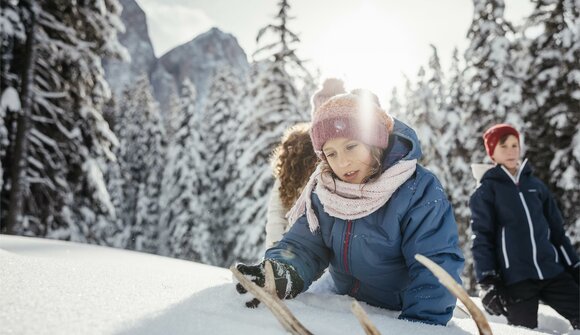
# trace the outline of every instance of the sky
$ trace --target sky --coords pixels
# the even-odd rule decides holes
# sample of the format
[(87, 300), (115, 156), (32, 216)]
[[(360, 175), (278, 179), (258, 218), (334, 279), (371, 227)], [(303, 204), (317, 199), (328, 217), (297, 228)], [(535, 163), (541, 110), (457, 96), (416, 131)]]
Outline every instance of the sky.
[[(448, 68), (454, 47), (464, 50), (468, 44), (466, 36), (473, 14), (473, 5), (471, 0), (365, 0), (358, 1), (339, 0), (290, 0), (290, 15), (296, 18), (289, 23), (289, 28), (302, 38), (297, 52), (300, 57), (309, 61), (309, 67), (320, 71), (322, 77), (338, 77), (344, 79), (349, 88), (363, 87), (371, 89), (381, 97), (388, 96), (395, 85), (401, 86), (404, 82), (403, 73), (414, 80), (420, 66), (427, 64), (432, 51), (430, 44), (436, 45), (444, 70)], [(276, 14), (278, 0), (136, 0), (147, 14), (150, 34), (157, 57), (174, 47), (187, 42), (214, 26), (234, 35), (250, 59), (257, 48), (255, 39), (260, 28), (275, 22), (273, 18)], [(516, 25), (520, 24), (533, 8), (531, 0), (506, 0), (505, 17)]]
[[(0, 235), (0, 322), (2, 334), (40, 335), (44, 334), (125, 335), (234, 334), (271, 335), (287, 333), (263, 304), (255, 309), (247, 309), (244, 304), (250, 297), (237, 294), (231, 274), (227, 269), (137, 252), (68, 242), (27, 237)], [(285, 302), (301, 323), (314, 334), (364, 334), (363, 330), (350, 310), (352, 298), (331, 293), (328, 285), (315, 283), (311, 290)], [(474, 322), (458, 309), (447, 327), (396, 320), (397, 312), (377, 308), (361, 303), (372, 322), (383, 334), (448, 335), (478, 334)], [(549, 307), (541, 305), (539, 309), (539, 329), (535, 331), (506, 325), (505, 317), (488, 317), (494, 335), (518, 335), (563, 334), (570, 331), (569, 323)], [(481, 307), (480, 300), (474, 297), (474, 302)]]

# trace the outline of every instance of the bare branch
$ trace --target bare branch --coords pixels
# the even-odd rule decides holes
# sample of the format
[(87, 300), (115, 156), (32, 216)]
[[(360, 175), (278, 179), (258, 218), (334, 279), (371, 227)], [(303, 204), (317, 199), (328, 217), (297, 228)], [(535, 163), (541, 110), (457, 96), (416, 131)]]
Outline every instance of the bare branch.
[(354, 300), (351, 305), (351, 310), (358, 320), (367, 335), (382, 335), (379, 331), (374, 325), (364, 310), (356, 300)]
[(444, 286), (465, 305), (472, 317), (478, 328), (480, 335), (491, 335), (493, 334), (489, 324), (483, 312), (479, 309), (461, 286), (440, 266), (423, 255), (416, 254), (415, 259), (426, 267), (439, 279), (440, 283)]
[(272, 313), (279, 321), (286, 330), (292, 334), (299, 335), (312, 335), (312, 333), (305, 328), (296, 318), (283, 302), (275, 295), (272, 295), (268, 293), (263, 289), (248, 279), (236, 269), (235, 265), (229, 268), (235, 277), (246, 290), (251, 293), (268, 307)]
[(265, 291), (273, 296), (277, 296), (276, 288), (275, 285), (275, 281), (273, 272), (273, 268), (271, 262), (266, 260), (265, 263), (264, 270), (265, 268), (265, 284), (264, 289)]

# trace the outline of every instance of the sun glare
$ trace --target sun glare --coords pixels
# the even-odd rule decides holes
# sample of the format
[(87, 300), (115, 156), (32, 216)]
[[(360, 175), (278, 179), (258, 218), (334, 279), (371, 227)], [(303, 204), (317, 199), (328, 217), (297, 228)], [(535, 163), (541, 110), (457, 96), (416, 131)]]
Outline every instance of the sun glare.
[(349, 88), (368, 88), (377, 94), (381, 99), (381, 103), (386, 106), (385, 97), (389, 96), (393, 87), (402, 83), (404, 72), (408, 74), (408, 69), (417, 65), (416, 52), (409, 53), (409, 48), (414, 37), (411, 29), (407, 29), (403, 21), (380, 12), (373, 4), (367, 2), (351, 13), (334, 19), (332, 24), (322, 29), (319, 42), (317, 44), (318, 48), (315, 52), (323, 77), (335, 76), (344, 79)]

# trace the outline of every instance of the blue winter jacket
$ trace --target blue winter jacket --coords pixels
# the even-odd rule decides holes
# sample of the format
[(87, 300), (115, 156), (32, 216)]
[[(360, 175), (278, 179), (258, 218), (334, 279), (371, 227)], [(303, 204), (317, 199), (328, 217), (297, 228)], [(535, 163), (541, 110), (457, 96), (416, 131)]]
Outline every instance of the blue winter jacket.
[[(427, 256), (448, 271), (455, 280), (459, 282), (464, 260), (458, 244), (458, 233), (452, 210), (442, 186), (432, 173), (418, 165), (415, 174), (397, 190), (386, 204), (367, 216), (356, 220), (344, 220), (328, 215), (316, 194), (312, 193), (312, 204), (321, 228), (314, 234), (309, 229), (306, 216), (302, 216), (291, 228), (277, 245), (267, 250), (265, 258), (293, 265), (304, 282), (305, 291), (321, 272), (328, 266), (339, 294), (346, 294), (372, 305), (402, 312), (398, 318), (432, 324), (444, 325), (451, 319), (456, 300), (427, 269), (413, 258), (418, 253)], [(397, 120), (384, 159), (385, 169), (402, 159), (420, 159), (421, 152), (415, 131)]]
[(503, 281), (507, 285), (529, 279), (550, 279), (564, 271), (564, 266), (573, 266), (578, 263), (578, 257), (563, 229), (563, 219), (554, 199), (544, 184), (532, 174), (532, 169), (525, 160), (515, 178), (500, 164), (483, 174), (480, 185), (470, 199), (470, 207), (472, 215), (471, 225), (474, 237), (472, 247), (477, 280), (480, 281), (490, 275), (500, 275)]

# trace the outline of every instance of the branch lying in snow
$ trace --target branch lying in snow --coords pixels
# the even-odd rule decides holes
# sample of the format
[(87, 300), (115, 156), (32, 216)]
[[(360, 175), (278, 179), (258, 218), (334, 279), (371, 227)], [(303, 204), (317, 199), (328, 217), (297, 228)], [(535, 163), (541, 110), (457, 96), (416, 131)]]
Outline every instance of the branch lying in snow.
[(271, 263), (267, 261), (265, 263), (266, 281), (266, 285), (265, 285), (270, 292), (267, 292), (265, 288), (260, 287), (248, 279), (237, 270), (235, 266), (230, 267), (231, 272), (245, 289), (250, 292), (270, 309), (272, 313), (279, 321), (286, 330), (292, 334), (299, 335), (312, 335), (296, 318), (283, 302), (279, 299), (275, 292), (274, 278)]
[(351, 310), (358, 320), (367, 335), (381, 335), (381, 334), (371, 321), (368, 316), (364, 310), (356, 300), (354, 300), (351, 306)]
[(485, 316), (482, 312), (471, 299), (463, 288), (442, 268), (437, 264), (426, 257), (417, 253), (414, 258), (426, 267), (439, 279), (440, 283), (444, 286), (465, 305), (476, 324), (480, 335), (492, 335), (493, 333)]

